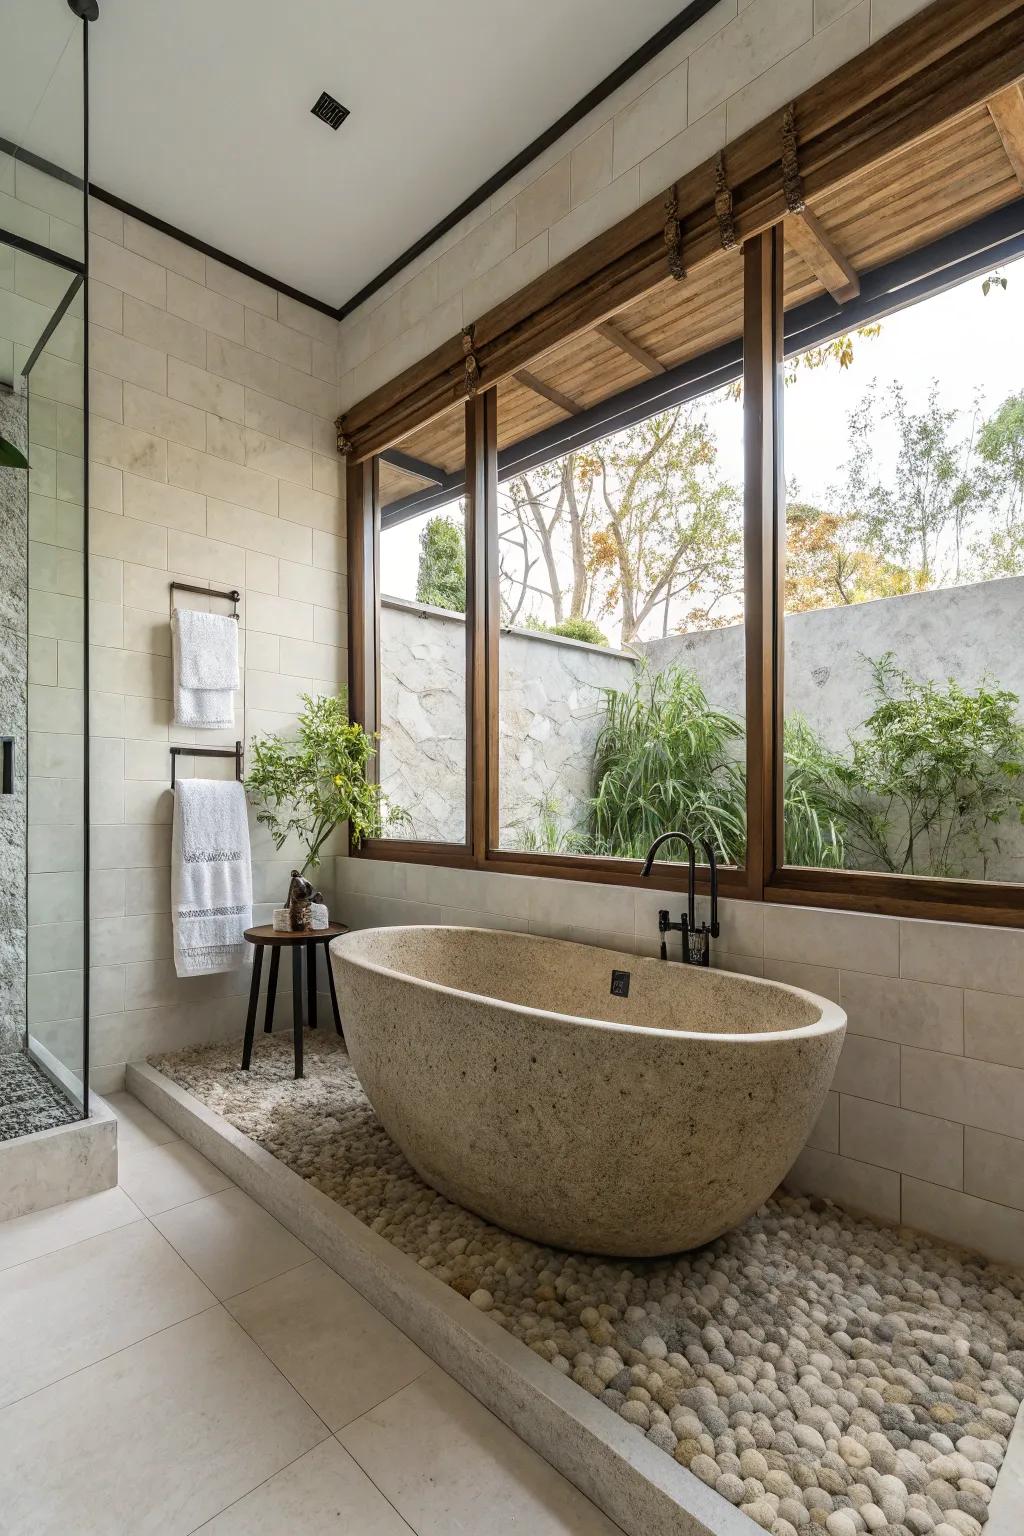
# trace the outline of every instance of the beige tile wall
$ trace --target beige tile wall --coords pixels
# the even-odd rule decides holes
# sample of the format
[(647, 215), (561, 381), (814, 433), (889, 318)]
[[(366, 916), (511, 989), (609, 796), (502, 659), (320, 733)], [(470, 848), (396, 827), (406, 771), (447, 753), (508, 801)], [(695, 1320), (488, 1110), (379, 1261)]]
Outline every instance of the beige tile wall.
[[(248, 974), (179, 980), (173, 972), (169, 911), (170, 743), (219, 745), (292, 724), (302, 691), (333, 692), (346, 680), (346, 606), (343, 483), (335, 448), (337, 322), (95, 201), (91, 208), (91, 436), (92, 892), (93, 1066), (99, 1083), (113, 1081), (123, 1063), (161, 1049), (240, 1033)], [(174, 578), (242, 590), (243, 689), (236, 702), (236, 732), (188, 734), (171, 724), (170, 581)], [(287, 849), (278, 856), (265, 830), (252, 825), (256, 921), (265, 920), (284, 894), (292, 862)], [(178, 772), (231, 773), (232, 764), (180, 759)], [(278, 1005), (286, 1021), (288, 987), (282, 987)]]
[[(1012, 1264), (1024, 1264), (1024, 932), (726, 900), (715, 962), (730, 969), (801, 985), (840, 1002), (848, 1014), (848, 1031), (836, 1077), (817, 1125), (790, 1178), (795, 1187), (833, 1197), (882, 1220), (909, 1223)], [(336, 861), (340, 913), (353, 926), (425, 922), (516, 929), (649, 955), (658, 953), (657, 910), (678, 900), (662, 892), (345, 858)]]
[(924, 5), (928, 0), (723, 0), (561, 139), (341, 323), (341, 408), (345, 409), (649, 199), (787, 101), (853, 57)]

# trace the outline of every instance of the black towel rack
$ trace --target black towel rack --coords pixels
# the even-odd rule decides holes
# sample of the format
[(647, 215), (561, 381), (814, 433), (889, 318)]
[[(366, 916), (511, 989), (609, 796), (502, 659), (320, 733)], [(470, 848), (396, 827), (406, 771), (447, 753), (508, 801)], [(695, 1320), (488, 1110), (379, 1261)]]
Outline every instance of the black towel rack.
[(242, 594), (236, 589), (226, 590), (206, 587), (196, 584), (171, 580), (170, 585), (170, 591), (183, 591), (211, 597), (216, 597), (232, 602), (235, 610), (231, 616), (237, 621), (239, 619), (238, 606)]
[(173, 745), (169, 748), (172, 766), (171, 777), (171, 787), (175, 788), (176, 776), (175, 772), (177, 756), (234, 758), (236, 766), (236, 779), (241, 782), (243, 767), (243, 757), (242, 742), (237, 739), (234, 748), (201, 747), (182, 745)]

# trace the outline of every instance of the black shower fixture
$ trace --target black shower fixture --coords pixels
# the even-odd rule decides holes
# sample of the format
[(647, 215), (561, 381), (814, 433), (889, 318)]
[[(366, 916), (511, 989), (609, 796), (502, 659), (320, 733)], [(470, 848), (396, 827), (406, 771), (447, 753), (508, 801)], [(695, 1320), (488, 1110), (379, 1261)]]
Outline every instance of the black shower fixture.
[(336, 131), (350, 114), (349, 110), (328, 93), (323, 91), (311, 109), (312, 114)]

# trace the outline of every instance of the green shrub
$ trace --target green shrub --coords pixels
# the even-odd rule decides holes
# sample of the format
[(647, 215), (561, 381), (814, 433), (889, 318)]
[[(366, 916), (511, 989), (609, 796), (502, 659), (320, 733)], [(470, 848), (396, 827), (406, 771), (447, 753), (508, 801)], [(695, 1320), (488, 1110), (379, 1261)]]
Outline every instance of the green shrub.
[(605, 646), (609, 644), (607, 637), (594, 621), (580, 616), (572, 616), (553, 626), (531, 615), (527, 618), (523, 627), (531, 630), (543, 632), (600, 646)]

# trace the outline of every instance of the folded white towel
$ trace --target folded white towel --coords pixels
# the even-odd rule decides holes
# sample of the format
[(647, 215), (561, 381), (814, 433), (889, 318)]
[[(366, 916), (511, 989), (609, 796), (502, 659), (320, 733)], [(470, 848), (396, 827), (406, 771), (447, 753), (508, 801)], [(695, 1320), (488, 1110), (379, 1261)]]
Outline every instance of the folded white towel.
[(195, 610), (174, 608), (171, 615), (175, 723), (182, 726), (211, 729), (234, 728), (234, 693), (240, 682), (238, 659), (238, 625), (236, 619)]
[(172, 911), (175, 969), (180, 977), (239, 969), (248, 962), (251, 947), (244, 940), (244, 930), (252, 925), (252, 876), (246, 802), (241, 782), (183, 778), (176, 783), (172, 832)]

